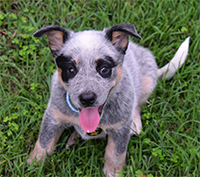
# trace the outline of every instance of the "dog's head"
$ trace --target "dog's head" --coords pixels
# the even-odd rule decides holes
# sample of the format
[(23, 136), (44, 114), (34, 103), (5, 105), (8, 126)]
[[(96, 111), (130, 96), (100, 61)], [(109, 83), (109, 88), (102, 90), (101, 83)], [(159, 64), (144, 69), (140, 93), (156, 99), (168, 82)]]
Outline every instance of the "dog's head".
[(128, 46), (128, 35), (141, 39), (135, 28), (132, 24), (121, 24), (102, 30), (104, 31), (85, 31), (74, 33), (58, 26), (47, 26), (35, 32), (33, 36), (36, 37), (47, 35), (49, 41), (49, 45), (58, 68), (58, 76), (61, 83), (69, 94), (71, 104), (77, 109), (80, 110), (79, 122), (84, 131), (91, 132), (95, 130), (99, 123), (100, 119), (99, 113), (112, 91), (120, 81), (122, 76), (122, 64), (124, 59), (124, 55)]

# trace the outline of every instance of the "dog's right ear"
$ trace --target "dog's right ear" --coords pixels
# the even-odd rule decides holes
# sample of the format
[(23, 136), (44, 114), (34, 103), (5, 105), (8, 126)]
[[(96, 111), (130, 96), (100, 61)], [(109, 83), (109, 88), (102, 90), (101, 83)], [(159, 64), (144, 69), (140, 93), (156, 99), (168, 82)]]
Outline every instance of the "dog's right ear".
[(33, 37), (41, 37), (45, 35), (47, 35), (49, 42), (49, 46), (54, 56), (61, 48), (62, 48), (64, 44), (69, 38), (71, 33), (74, 33), (72, 32), (67, 30), (59, 26), (55, 26), (51, 25), (50, 26), (46, 26), (37, 31), (33, 34)]

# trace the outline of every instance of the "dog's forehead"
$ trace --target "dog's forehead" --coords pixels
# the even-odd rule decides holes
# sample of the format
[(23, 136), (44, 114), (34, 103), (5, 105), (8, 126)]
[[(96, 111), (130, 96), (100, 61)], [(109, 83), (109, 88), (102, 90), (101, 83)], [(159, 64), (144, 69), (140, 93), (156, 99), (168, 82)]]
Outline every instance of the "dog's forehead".
[(63, 54), (67, 56), (68, 55), (79, 58), (80, 59), (83, 57), (87, 57), (92, 59), (96, 59), (98, 57), (107, 56), (107, 55), (113, 58), (117, 58), (118, 53), (109, 40), (105, 37), (105, 33), (102, 31), (94, 31), (90, 30), (92, 31), (83, 31), (75, 33), (71, 37), (66, 43), (64, 47), (61, 52)]
[(106, 42), (106, 40), (102, 31), (95, 31), (89, 30), (91, 31), (83, 31), (76, 33), (75, 32), (74, 39), (74, 40), (78, 42), (80, 47), (89, 48), (87, 49), (92, 48), (100, 45), (104, 42)]

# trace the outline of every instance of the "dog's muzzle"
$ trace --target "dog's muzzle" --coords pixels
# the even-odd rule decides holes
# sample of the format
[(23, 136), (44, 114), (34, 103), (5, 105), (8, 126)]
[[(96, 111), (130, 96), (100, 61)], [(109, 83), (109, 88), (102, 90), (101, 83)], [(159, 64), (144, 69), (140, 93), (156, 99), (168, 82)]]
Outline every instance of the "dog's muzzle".
[[(93, 105), (96, 100), (96, 94), (92, 92), (86, 92), (88, 93), (84, 93), (79, 96), (80, 101), (85, 107), (84, 109), (83, 107), (80, 111), (74, 108), (71, 103), (69, 98), (69, 94), (67, 92), (66, 96), (66, 100), (71, 110), (75, 112), (80, 113), (79, 116), (79, 122), (81, 127), (89, 136), (93, 136), (99, 134), (104, 130), (98, 129), (98, 127), (100, 120), (100, 116), (102, 109), (103, 106), (95, 107), (89, 107)], [(102, 131), (99, 131), (100, 130)], [(93, 134), (94, 132), (94, 135)]]

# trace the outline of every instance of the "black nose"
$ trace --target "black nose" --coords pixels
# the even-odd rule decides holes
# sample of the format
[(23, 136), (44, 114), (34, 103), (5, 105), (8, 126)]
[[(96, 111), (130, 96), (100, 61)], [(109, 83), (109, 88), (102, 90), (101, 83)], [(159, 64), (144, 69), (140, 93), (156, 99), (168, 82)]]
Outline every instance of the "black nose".
[(92, 106), (96, 99), (96, 94), (92, 92), (85, 92), (87, 93), (83, 93), (79, 96), (80, 102), (83, 104), (81, 105), (88, 106)]

